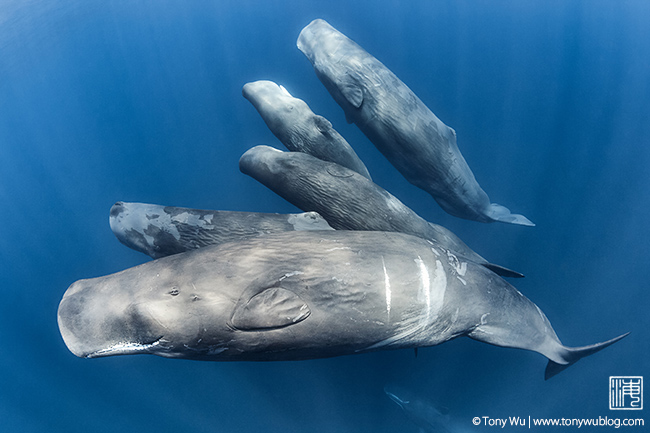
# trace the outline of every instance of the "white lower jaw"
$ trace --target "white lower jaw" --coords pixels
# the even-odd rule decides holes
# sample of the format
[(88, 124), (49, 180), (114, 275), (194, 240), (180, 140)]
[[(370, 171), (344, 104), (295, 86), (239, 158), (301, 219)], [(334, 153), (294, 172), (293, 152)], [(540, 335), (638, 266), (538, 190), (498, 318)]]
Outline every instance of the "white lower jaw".
[(119, 343), (107, 348), (93, 352), (85, 356), (87, 358), (93, 358), (110, 356), (136, 354), (149, 353), (158, 346), (160, 345), (161, 337), (152, 343), (147, 344), (133, 343)]

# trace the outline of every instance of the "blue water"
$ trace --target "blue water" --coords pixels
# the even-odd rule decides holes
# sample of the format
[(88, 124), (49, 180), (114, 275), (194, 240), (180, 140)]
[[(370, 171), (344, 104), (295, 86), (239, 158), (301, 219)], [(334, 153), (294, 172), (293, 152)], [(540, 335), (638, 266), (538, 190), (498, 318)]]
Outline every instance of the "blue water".
[[(51, 1), (3, 0), (0, 4), (0, 408), (0, 431), (32, 432), (413, 432), (418, 430), (383, 393), (384, 385), (395, 384), (442, 405), (470, 432), (472, 417), (638, 417), (650, 420), (645, 411), (609, 411), (608, 377), (616, 374), (649, 377), (650, 222), (650, 3), (643, 1), (193, 1)], [(261, 142), (281, 148), (250, 103), (241, 96), (242, 85), (260, 78), (276, 81), (330, 120), (364, 160), (375, 180), (428, 220), (450, 228), (484, 257), (527, 274), (513, 283), (544, 310), (565, 345), (587, 345), (631, 330), (631, 336), (544, 382), (545, 358), (535, 353), (494, 347), (464, 338), (418, 352), (407, 350), (292, 363), (214, 363), (131, 356), (87, 360), (77, 358), (66, 349), (55, 322), (58, 303), (72, 281), (115, 272), (149, 260), (117, 242), (108, 225), (108, 209), (119, 200), (213, 209), (288, 213), (297, 210), (238, 170), (238, 156)], [(478, 180), (493, 200), (535, 221), (535, 228), (465, 221), (446, 215), (428, 195), (407, 183), (342, 113), (295, 45), (299, 31), (314, 18), (324, 18), (386, 64), (447, 124), (457, 130), (459, 146)]]

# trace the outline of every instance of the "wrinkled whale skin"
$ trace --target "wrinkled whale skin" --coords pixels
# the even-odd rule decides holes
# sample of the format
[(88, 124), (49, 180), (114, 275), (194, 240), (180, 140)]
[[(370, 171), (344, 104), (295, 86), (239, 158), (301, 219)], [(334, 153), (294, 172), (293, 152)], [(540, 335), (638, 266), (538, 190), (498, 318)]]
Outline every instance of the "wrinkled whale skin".
[(322, 116), (315, 114), (303, 100), (294, 97), (282, 86), (266, 79), (245, 84), (242, 91), (244, 97), (252, 103), (271, 131), (285, 146), (289, 151), (306, 153), (323, 160), (337, 163), (352, 170), (370, 179), (370, 175), (366, 167), (348, 142), (335, 130), (330, 122)]
[(394, 74), (378, 60), (322, 19), (313, 21), (300, 32), (297, 45), (312, 64), (317, 76), (344, 111), (348, 122), (356, 124), (360, 129), (409, 182), (429, 193), (447, 213), (458, 217), (481, 222), (499, 221), (508, 223), (532, 226), (532, 222), (522, 215), (512, 214), (503, 206), (490, 202), (489, 197), (480, 186), (457, 146), (455, 131), (446, 125)]
[(336, 230), (394, 231), (413, 235), (439, 243), (454, 252), (489, 268), (500, 275), (512, 277), (522, 277), (522, 274), (489, 262), (474, 251), (452, 232), (444, 227), (425, 220), (387, 191), (368, 179), (340, 165), (320, 160), (309, 155), (296, 152), (284, 152), (268, 146), (261, 145), (248, 150), (240, 157), (239, 165), (242, 172), (254, 178), (291, 203), (304, 211), (316, 211)]
[(144, 353), (167, 357), (206, 360), (239, 360), (260, 361), (312, 359), (381, 350), (437, 345), (461, 335), (496, 345), (537, 351), (550, 359), (549, 364), (562, 368), (618, 340), (575, 349), (562, 346), (546, 317), (537, 306), (504, 280), (482, 266), (458, 258), (452, 252), (430, 242), (410, 235), (382, 232), (306, 231), (278, 233), (204, 248), (159, 259), (107, 276), (75, 282), (69, 287), (59, 305), (58, 322), (61, 334), (68, 348), (79, 357), (92, 357)]
[(130, 248), (143, 253), (155, 259), (211, 245), (277, 232), (307, 230), (333, 230), (317, 212), (309, 212), (294, 214), (263, 213), (207, 210), (139, 203), (118, 202), (111, 207), (109, 220), (111, 229), (120, 242)]

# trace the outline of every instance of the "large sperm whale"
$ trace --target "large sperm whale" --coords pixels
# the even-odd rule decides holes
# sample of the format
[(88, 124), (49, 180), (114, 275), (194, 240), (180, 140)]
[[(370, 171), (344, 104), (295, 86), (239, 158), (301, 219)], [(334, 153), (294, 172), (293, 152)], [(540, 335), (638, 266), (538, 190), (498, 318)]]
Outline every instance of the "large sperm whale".
[(339, 231), (333, 230), (277, 233), (203, 248), (162, 258), (111, 275), (74, 282), (65, 293), (58, 308), (59, 329), (66, 345), (76, 356), (89, 358), (140, 353), (201, 360), (244, 361), (295, 360), (328, 357), (382, 350), (436, 345), (461, 336), (500, 346), (536, 351), (548, 358), (546, 378), (621, 339), (624, 335), (602, 343), (575, 348), (562, 345), (542, 311), (506, 281), (484, 267), (458, 257), (451, 251), (427, 240), (400, 233)]
[(532, 226), (532, 222), (522, 215), (512, 214), (506, 207), (490, 202), (489, 197), (480, 186), (457, 146), (455, 131), (443, 123), (401, 80), (379, 61), (354, 42), (323, 20), (317, 18), (301, 31), (296, 44), (312, 64), (317, 75), (334, 99), (341, 107), (350, 123), (355, 123), (361, 130), (410, 183), (428, 192), (446, 212), (458, 217), (483, 222), (501, 222)]
[(522, 274), (489, 262), (474, 251), (452, 232), (444, 227), (426, 221), (394, 196), (373, 182), (353, 171), (334, 163), (323, 161), (306, 154), (295, 152), (284, 152), (268, 146), (256, 146), (245, 153), (240, 159), (239, 165), (242, 172), (254, 178), (303, 211), (316, 211), (335, 229), (343, 230), (394, 231), (413, 235), (437, 242), (463, 256), (487, 267), (502, 276), (522, 277)]
[(283, 87), (271, 81), (261, 80), (245, 84), (242, 90), (243, 96), (253, 104), (271, 131), (290, 151), (307, 153), (320, 159), (337, 163), (353, 170), (370, 179), (370, 175), (366, 167), (346, 140), (333, 128), (331, 123), (322, 116), (315, 114), (303, 100), (294, 97)]
[(282, 214), (226, 211), (206, 210), (139, 203), (118, 202), (110, 209), (110, 227), (119, 241), (130, 248), (148, 255), (154, 259), (211, 245), (282, 231), (317, 230), (333, 230), (317, 212), (310, 212), (295, 214)]

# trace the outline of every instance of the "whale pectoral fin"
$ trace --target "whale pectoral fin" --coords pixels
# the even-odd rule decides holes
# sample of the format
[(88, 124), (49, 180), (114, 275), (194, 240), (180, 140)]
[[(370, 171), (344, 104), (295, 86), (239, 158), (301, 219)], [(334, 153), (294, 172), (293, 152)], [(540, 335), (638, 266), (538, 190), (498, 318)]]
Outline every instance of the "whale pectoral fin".
[(325, 118), (319, 115), (314, 116), (314, 122), (319, 132), (325, 135), (329, 136), (330, 134), (331, 129), (333, 128), (331, 122), (329, 121)]
[(257, 294), (244, 303), (239, 304), (234, 311), (231, 320), (231, 324), (237, 329), (245, 331), (255, 331), (282, 328), (300, 322), (308, 317), (311, 312), (307, 304), (296, 294), (292, 291), (279, 287), (271, 287)]
[(509, 209), (501, 205), (495, 203), (491, 203), (488, 208), (486, 215), (494, 221), (527, 226), (534, 226), (536, 225), (524, 216), (519, 214), (512, 214)]
[(349, 74), (345, 74), (343, 80), (338, 84), (338, 88), (349, 104), (358, 109), (362, 104), (363, 100), (363, 90), (357, 83)]
[(493, 272), (500, 276), (504, 277), (517, 278), (523, 278), (524, 275), (516, 271), (506, 268), (502, 266), (491, 263), (483, 263), (482, 265)]

